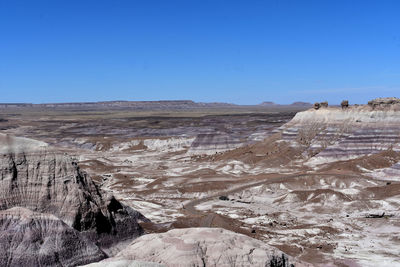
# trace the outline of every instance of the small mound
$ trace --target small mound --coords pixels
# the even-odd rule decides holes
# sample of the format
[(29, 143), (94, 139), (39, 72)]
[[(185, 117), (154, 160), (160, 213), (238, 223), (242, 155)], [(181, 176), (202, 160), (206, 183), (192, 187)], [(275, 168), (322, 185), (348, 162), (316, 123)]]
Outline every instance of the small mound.
[[(116, 260), (136, 260), (163, 263), (168, 266), (267, 266), (271, 266), (274, 261), (284, 258), (287, 262), (294, 263), (293, 259), (286, 256), (277, 249), (270, 246), (258, 240), (220, 228), (188, 228), (184, 229), (176, 229), (160, 234), (151, 234), (145, 235), (135, 240), (125, 249), (119, 253), (116, 257), (100, 262), (101, 266), (111, 266)], [(296, 263), (296, 266), (309, 266), (302, 263)]]

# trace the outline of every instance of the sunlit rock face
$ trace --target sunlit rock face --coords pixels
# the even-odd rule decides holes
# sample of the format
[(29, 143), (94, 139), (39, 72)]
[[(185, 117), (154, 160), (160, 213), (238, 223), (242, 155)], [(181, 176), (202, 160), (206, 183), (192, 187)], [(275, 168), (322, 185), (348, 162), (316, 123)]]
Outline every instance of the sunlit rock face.
[(303, 155), (311, 158), (307, 164), (313, 166), (325, 163), (356, 158), (367, 155), (372, 154), (391, 149), (395, 151), (400, 151), (400, 103), (387, 99), (381, 99), (377, 100), (373, 100), (371, 105), (353, 106), (344, 109), (337, 107), (322, 108), (318, 110), (311, 110), (300, 112), (288, 123), (281, 127), (283, 140), (291, 143), (292, 147), (302, 147), (304, 151)]
[[(135, 240), (126, 248), (114, 257), (89, 266), (115, 266), (115, 262), (125, 262), (126, 265), (120, 266), (130, 266), (128, 261), (141, 261), (161, 263), (167, 266), (179, 266), (183, 267), (190, 266), (275, 266), (270, 264), (277, 258), (279, 262), (283, 257), (286, 263), (296, 264), (294, 266), (310, 266), (293, 260), (282, 254), (279, 250), (268, 245), (263, 242), (241, 234), (235, 233), (224, 229), (214, 228), (188, 228), (184, 229), (176, 229), (160, 234), (151, 234), (145, 235)], [(276, 266), (292, 266), (291, 265), (277, 265)]]
[[(143, 230), (138, 223), (138, 219), (147, 220), (143, 215), (116, 200), (113, 196), (100, 191), (87, 174), (81, 171), (76, 163), (67, 155), (56, 151), (48, 147), (44, 143), (33, 140), (0, 135), (1, 152), (0, 161), (0, 210), (8, 210), (16, 207), (25, 208), (38, 214), (50, 214), (74, 231), (73, 233), (94, 242), (101, 248), (107, 250), (115, 244), (126, 240), (130, 240), (142, 234)], [(58, 234), (63, 237), (64, 231)], [(53, 224), (46, 224), (51, 228)], [(64, 233), (69, 236), (69, 231)], [(26, 231), (34, 231), (32, 228)], [(26, 224), (27, 228), (31, 224)]]
[(83, 236), (76, 230), (66, 224), (54, 215), (34, 212), (24, 208), (17, 207), (6, 210), (0, 211), (0, 266), (75, 266), (101, 260), (107, 257), (95, 244)]

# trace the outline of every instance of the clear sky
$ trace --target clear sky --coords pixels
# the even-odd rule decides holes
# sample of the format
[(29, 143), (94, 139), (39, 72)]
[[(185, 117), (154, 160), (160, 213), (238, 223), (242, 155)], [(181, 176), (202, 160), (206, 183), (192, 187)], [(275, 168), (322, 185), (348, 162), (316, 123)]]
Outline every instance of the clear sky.
[(65, 0), (0, 0), (0, 102), (31, 102), (35, 103), (80, 101), (189, 99), (207, 102), (217, 101), (244, 104), (255, 104), (265, 101), (288, 103), (295, 101), (313, 102), (323, 100), (338, 103), (345, 98), (354, 103), (365, 103), (369, 99), (381, 96), (400, 96), (400, 1), (336, 0), (297, 1), (217, 0), (124, 0)]

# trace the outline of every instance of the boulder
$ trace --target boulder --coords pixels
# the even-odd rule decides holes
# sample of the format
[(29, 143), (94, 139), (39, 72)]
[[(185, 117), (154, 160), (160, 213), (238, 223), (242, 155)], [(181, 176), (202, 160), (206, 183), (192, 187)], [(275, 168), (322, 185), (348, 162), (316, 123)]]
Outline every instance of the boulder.
[(316, 104), (315, 102), (313, 106), (315, 110), (318, 110), (321, 106), (322, 105), (318, 102), (316, 102)]

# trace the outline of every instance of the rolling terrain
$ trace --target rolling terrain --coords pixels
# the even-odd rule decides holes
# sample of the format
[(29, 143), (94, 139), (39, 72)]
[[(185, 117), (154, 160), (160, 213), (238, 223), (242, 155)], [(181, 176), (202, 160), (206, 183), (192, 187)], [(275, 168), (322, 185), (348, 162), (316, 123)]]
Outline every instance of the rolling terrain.
[[(217, 261), (213, 253), (205, 252), (205, 248), (221, 250), (217, 241), (224, 236), (233, 240), (240, 239), (256, 251), (260, 249), (270, 252), (245, 259), (241, 256), (233, 260), (232, 255), (249, 255), (247, 250), (234, 252), (236, 247), (229, 247), (221, 266), (263, 266), (283, 253), (288, 260), (298, 266), (395, 266), (400, 264), (397, 248), (400, 244), (399, 177), (400, 171), (400, 102), (396, 99), (377, 99), (364, 106), (310, 108), (305, 105), (279, 106), (268, 103), (257, 106), (244, 106), (219, 105), (191, 108), (179, 106), (139, 108), (121, 107), (108, 109), (73, 105), (58, 107), (29, 106), (5, 107), (0, 111), (0, 127), (4, 143), (13, 140), (12, 153), (3, 149), (4, 155), (19, 155), (3, 157), (2, 166), (8, 166), (3, 178), (16, 176), (12, 166), (26, 162), (27, 167), (16, 173), (30, 173), (21, 178), (31, 181), (40, 177), (28, 162), (39, 161), (46, 166), (53, 162), (59, 176), (65, 178), (65, 172), (81, 175), (83, 185), (71, 192), (89, 192), (105, 218), (116, 218), (115, 212), (103, 208), (103, 196), (99, 201), (93, 194), (95, 187), (110, 196), (107, 201), (117, 202), (133, 216), (145, 235), (128, 244), (113, 245), (97, 234), (84, 234), (89, 240), (105, 241), (99, 247), (106, 257), (113, 257), (100, 263), (127, 266), (134, 261), (175, 266), (177, 257), (182, 264), (215, 265)], [(5, 197), (10, 187), (34, 197), (35, 201), (26, 201), (15, 192), (0, 203), (6, 212), (3, 216), (16, 213), (15, 208), (20, 206), (36, 212), (53, 214), (74, 231), (83, 232), (97, 228), (91, 219), (85, 220), (84, 228), (76, 227), (76, 214), (53, 209), (52, 205), (62, 207), (56, 196), (42, 202), (37, 200), (50, 186), (24, 189), (25, 183), (16, 187), (11, 183), (3, 187)], [(187, 240), (200, 240), (200, 231), (215, 231), (216, 239), (207, 239), (204, 246), (188, 245), (188, 254), (182, 254), (179, 237), (187, 234)], [(22, 210), (17, 213), (38, 218), (36, 214)], [(138, 253), (138, 247), (150, 246), (146, 253)], [(58, 197), (63, 191), (56, 187), (54, 191)], [(32, 145), (35, 149), (34, 157), (29, 151)], [(32, 207), (28, 203), (47, 203)], [(49, 220), (49, 215), (42, 215), (41, 220)], [(93, 188), (85, 179), (93, 180)], [(53, 151), (50, 155), (36, 150), (43, 151)], [(80, 174), (82, 169), (90, 178)], [(71, 159), (65, 159), (64, 153), (68, 154)], [(154, 255), (150, 247), (157, 248)], [(177, 255), (170, 259), (164, 255)], [(14, 199), (12, 206), (7, 199)], [(50, 173), (41, 171), (47, 177)]]

